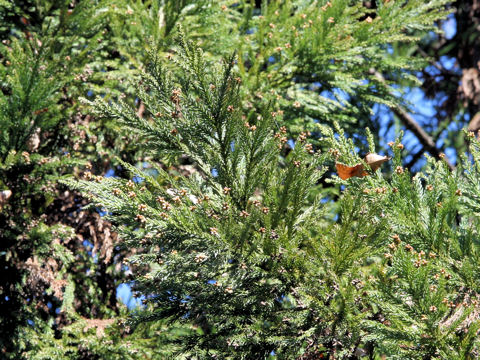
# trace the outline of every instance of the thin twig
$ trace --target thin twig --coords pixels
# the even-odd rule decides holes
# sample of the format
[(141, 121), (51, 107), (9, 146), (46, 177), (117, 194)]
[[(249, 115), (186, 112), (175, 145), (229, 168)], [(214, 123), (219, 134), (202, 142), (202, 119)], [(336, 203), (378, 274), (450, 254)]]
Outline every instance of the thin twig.
[(445, 75), (454, 76), (458, 76), (458, 74), (454, 73), (454, 72), (447, 69), (441, 65), (437, 62), (432, 59), (423, 49), (418, 46), (416, 50), (417, 51), (433, 66), (443, 74)]

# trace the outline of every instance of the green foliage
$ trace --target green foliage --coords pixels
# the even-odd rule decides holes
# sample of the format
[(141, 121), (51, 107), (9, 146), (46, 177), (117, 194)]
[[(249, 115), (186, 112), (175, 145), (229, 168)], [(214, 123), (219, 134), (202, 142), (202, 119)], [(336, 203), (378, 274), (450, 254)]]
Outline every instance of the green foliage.
[[(331, 123), (338, 120), (349, 133), (356, 133), (357, 126), (372, 125), (371, 120), (371, 104), (376, 103), (393, 106), (404, 101), (392, 95), (390, 85), (405, 81), (419, 83), (411, 73), (426, 64), (424, 60), (413, 58), (409, 52), (390, 56), (388, 50), (398, 42), (407, 43), (418, 41), (420, 31), (438, 31), (433, 22), (449, 14), (444, 5), (449, 1), (443, 0), (425, 2), (421, 0), (380, 2), (375, 13), (362, 6), (360, 1), (353, 4), (347, 0), (314, 2), (301, 0), (264, 2), (259, 10), (252, 1), (164, 1), (114, 2), (111, 6), (112, 12), (110, 25), (114, 38), (115, 50), (129, 60), (129, 65), (108, 64), (117, 68), (108, 76), (125, 79), (127, 74), (132, 75), (134, 69), (141, 69), (151, 48), (158, 49), (162, 56), (170, 57), (176, 51), (174, 38), (178, 35), (180, 24), (186, 37), (199, 42), (207, 55), (215, 59), (227, 58), (234, 48), (237, 52), (237, 70), (243, 84), (242, 101), (253, 107), (263, 107), (270, 103), (273, 109), (285, 112), (285, 125), (296, 136), (304, 130), (313, 130), (313, 122)], [(388, 75), (387, 83), (380, 82), (371, 69)], [(175, 72), (179, 68), (169, 68)]]
[(158, 323), (153, 326), (139, 326), (134, 334), (129, 335), (129, 329), (125, 324), (123, 317), (127, 316), (127, 308), (121, 308), (115, 319), (89, 319), (76, 316), (74, 321), (62, 329), (63, 337), (57, 338), (49, 325), (40, 330), (34, 325), (26, 329), (25, 334), (29, 340), (30, 350), (22, 354), (27, 358), (34, 360), (58, 360), (103, 359), (107, 360), (124, 359), (169, 358), (175, 346), (167, 343), (165, 339), (174, 340), (177, 334), (185, 333), (185, 329), (180, 328), (168, 329), (163, 323)]
[[(181, 39), (174, 63), (184, 72), (174, 77), (154, 54), (137, 94), (145, 106), (145, 117), (140, 117), (125, 103), (109, 104), (99, 99), (91, 105), (99, 115), (114, 119), (131, 132), (146, 140), (153, 158), (175, 162), (178, 157), (187, 156), (197, 168), (189, 177), (155, 165), (143, 169), (122, 163), (134, 179), (105, 178), (99, 181), (67, 181), (69, 185), (82, 190), (91, 200), (93, 206), (105, 208), (122, 237), (124, 246), (139, 251), (128, 260), (137, 275), (133, 288), (145, 297), (146, 307), (132, 318), (132, 325), (161, 320), (192, 326), (177, 342), (177, 356), (240, 358), (266, 358), (273, 350), (278, 358), (289, 358), (328, 355), (344, 358), (366, 354), (391, 358), (446, 358), (455, 350), (455, 358), (471, 358), (478, 349), (476, 333), (478, 328), (475, 254), (476, 202), (478, 190), (478, 169), (465, 159), (465, 169), (451, 174), (445, 163), (430, 159), (426, 171), (413, 177), (402, 166), (400, 139), (394, 144), (393, 173), (387, 177), (378, 170), (363, 178), (340, 179), (333, 177), (330, 181), (346, 187), (334, 206), (322, 200), (317, 184), (325, 170), (322, 165), (337, 161), (352, 165), (365, 162), (359, 158), (354, 144), (337, 125), (335, 131), (325, 126), (318, 126), (323, 135), (319, 142), (328, 152), (314, 151), (306, 132), (300, 135), (287, 157), (282, 156), (287, 134), (280, 115), (243, 107), (239, 99), (244, 93), (234, 72), (232, 57), (220, 65), (207, 63), (201, 51)], [(478, 159), (478, 145), (473, 139), (473, 158)], [(373, 153), (374, 139), (367, 130), (367, 138)]]
[[(1, 192), (0, 207), (0, 265), (2, 269), (2, 279), (0, 283), (0, 348), (2, 358), (18, 359), (32, 345), (27, 333), (33, 323), (37, 330), (54, 333), (54, 328), (68, 321), (83, 294), (83, 284), (78, 284), (78, 274), (72, 271), (76, 265), (74, 258), (86, 250), (75, 248), (80, 242), (74, 228), (66, 225), (75, 215), (76, 208), (70, 214), (66, 203), (57, 211), (58, 198), (67, 199), (70, 194), (60, 191), (57, 181), (62, 174), (71, 173), (81, 164), (86, 164), (81, 158), (71, 157), (72, 146), (68, 138), (69, 130), (67, 123), (78, 108), (74, 101), (83, 88), (77, 73), (82, 71), (88, 60), (87, 46), (94, 51), (101, 18), (96, 12), (95, 2), (84, 2), (73, 9), (68, 10), (69, 2), (37, 2), (29, 7), (22, 3), (11, 6), (0, 4), (0, 12), (20, 21), (12, 27), (8, 39), (2, 34), (0, 73), (0, 188)], [(90, 299), (99, 290), (90, 291)], [(92, 236), (94, 224), (90, 223)], [(97, 284), (91, 289), (99, 289)]]
[[(383, 246), (383, 260), (376, 269), (372, 267), (368, 281), (374, 284), (368, 294), (376, 315), (375, 319), (367, 319), (365, 325), (369, 332), (365, 339), (374, 342), (378, 349), (374, 352), (379, 355), (387, 354), (388, 358), (469, 358), (478, 351), (477, 331), (478, 327), (478, 287), (471, 282), (471, 277), (476, 271), (472, 265), (477, 246), (474, 241), (477, 218), (464, 204), (471, 204), (469, 195), (475, 197), (471, 180), (474, 170), (469, 160), (465, 159), (464, 170), (451, 173), (445, 163), (437, 162), (430, 158), (424, 173), (419, 173), (412, 178), (401, 166), (400, 151), (401, 143), (392, 144), (395, 150), (395, 169), (389, 181), (382, 176), (373, 176), (365, 181), (348, 180), (349, 190), (366, 199), (379, 198), (383, 218), (387, 220), (388, 228), (392, 241), (387, 247)], [(347, 155), (350, 150), (343, 141), (337, 141), (330, 132), (330, 142), (343, 154)], [(475, 164), (480, 158), (474, 150), (473, 155)], [(475, 141), (472, 146), (476, 149), (479, 144)]]
[[(437, 31), (434, 23), (446, 15), (445, 1), (380, 1), (375, 12), (357, 2), (265, 1), (260, 8), (252, 1), (164, 1), (84, 1), (77, 3), (28, 1), (19, 5), (0, 2), (0, 17), (15, 23), (8, 40), (6, 28), (0, 28), (2, 39), (0, 74), (0, 184), (2, 192), (0, 215), (0, 267), (6, 270), (0, 286), (0, 350), (4, 358), (57, 359), (137, 359), (149, 358), (306, 359), (317, 358), (468, 359), (478, 357), (479, 254), (478, 232), (480, 144), (471, 138), (471, 154), (454, 173), (443, 162), (429, 159), (424, 171), (413, 176), (403, 167), (401, 138), (392, 144), (393, 160), (374, 172), (358, 153), (377, 151), (379, 135), (369, 118), (372, 104), (401, 105), (393, 90), (398, 83), (416, 81), (410, 73), (425, 64), (407, 54), (387, 56), (392, 44), (418, 41), (418, 32)], [(131, 272), (134, 297), (142, 297), (142, 305), (130, 312), (116, 303), (116, 288)], [(331, 170), (334, 163), (365, 166), (367, 176), (340, 180)], [(111, 221), (121, 240), (116, 244), (107, 221)], [(98, 97), (93, 101), (82, 98), (89, 89)], [(372, 69), (387, 75), (384, 84)], [(77, 191), (90, 201), (88, 208), (78, 196)], [(369, 123), (373, 130), (358, 130)], [(64, 176), (70, 172), (84, 180)], [(103, 177), (107, 170), (116, 176)]]
[[(249, 339), (245, 332), (257, 332), (265, 327), (262, 323), (268, 319), (262, 307), (268, 314), (285, 307), (285, 316), (295, 312), (284, 298), (289, 293), (292, 283), (285, 274), (296, 261), (298, 248), (302, 247), (307, 254), (313, 247), (301, 226), (310, 225), (317, 211), (313, 205), (310, 214), (302, 213), (309, 190), (322, 174), (316, 169), (324, 156), (309, 154), (309, 146), (299, 146), (279, 165), (279, 154), (284, 142), (283, 129), (274, 135), (274, 118), (267, 112), (259, 113), (253, 112), (242, 118), (238, 102), (238, 82), (232, 72), (233, 59), (227, 60), (222, 69), (211, 71), (196, 49), (185, 44), (178, 63), (188, 70), (181, 79), (171, 79), (153, 58), (151, 73), (143, 78), (144, 90), (138, 92), (150, 116), (142, 120), (124, 104), (109, 106), (98, 100), (96, 108), (101, 114), (116, 118), (131, 130), (146, 136), (154, 152), (167, 156), (184, 154), (194, 160), (200, 172), (191, 177), (173, 177), (158, 167), (156, 177), (124, 164), (134, 174), (143, 180), (141, 184), (108, 178), (96, 183), (86, 181), (74, 186), (82, 189), (89, 188), (97, 204), (116, 214), (112, 216), (124, 235), (125, 245), (139, 247), (145, 245), (145, 254), (132, 258), (132, 265), (143, 266), (150, 263), (149, 271), (137, 286), (153, 295), (154, 313), (145, 315), (150, 319), (168, 317), (177, 321), (192, 322), (201, 329), (187, 337), (186, 343), (198, 350), (218, 347), (218, 351), (226, 351), (226, 343), (238, 343), (239, 349), (263, 356), (276, 348), (276, 343), (288, 343), (286, 334), (281, 335), (273, 324), (264, 330), (272, 333)], [(237, 297), (238, 292), (252, 307), (252, 319), (239, 328), (236, 334), (230, 332), (245, 316), (244, 302)], [(229, 321), (212, 331), (217, 318), (226, 320), (227, 313)], [(268, 278), (272, 269), (283, 268), (276, 279)], [(157, 247), (161, 249), (162, 255), (155, 255)], [(258, 287), (251, 288), (252, 283), (259, 283)]]

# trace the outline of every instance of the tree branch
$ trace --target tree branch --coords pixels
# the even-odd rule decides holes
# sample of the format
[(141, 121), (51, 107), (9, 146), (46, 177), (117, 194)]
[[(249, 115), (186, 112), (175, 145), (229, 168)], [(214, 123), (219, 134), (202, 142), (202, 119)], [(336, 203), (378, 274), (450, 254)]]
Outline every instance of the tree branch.
[(409, 169), (411, 169), (421, 157), (424, 153), (424, 147), (422, 147), (420, 151), (413, 155), (412, 158), (409, 162), (405, 167)]
[[(439, 158), (443, 158), (447, 165), (453, 171), (455, 168), (444, 155), (442, 151), (438, 148), (432, 138), (415, 120), (405, 109), (400, 106), (392, 107), (390, 108), (394, 113), (402, 122), (406, 128), (412, 132), (423, 146), (425, 150), (429, 152), (433, 156)], [(375, 70), (371, 68), (370, 73), (376, 77), (382, 84), (387, 84), (382, 74)]]

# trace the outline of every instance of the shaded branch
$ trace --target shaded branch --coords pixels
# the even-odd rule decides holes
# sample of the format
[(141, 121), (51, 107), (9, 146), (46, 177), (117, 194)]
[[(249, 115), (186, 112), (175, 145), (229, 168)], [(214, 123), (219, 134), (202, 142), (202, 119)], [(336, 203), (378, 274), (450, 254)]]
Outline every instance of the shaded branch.
[(411, 169), (421, 157), (424, 153), (424, 147), (422, 147), (420, 151), (419, 151), (415, 154), (414, 154), (412, 158), (405, 167), (409, 169)]
[[(443, 158), (447, 165), (453, 171), (455, 168), (444, 155), (442, 151), (437, 147), (433, 139), (415, 120), (405, 109), (400, 106), (392, 107), (390, 108), (396, 116), (400, 119), (406, 128), (412, 132), (423, 146), (423, 148), (427, 151), (433, 156), (439, 158)], [(371, 68), (370, 73), (376, 77), (382, 84), (386, 84), (385, 80), (382, 74), (375, 70)]]

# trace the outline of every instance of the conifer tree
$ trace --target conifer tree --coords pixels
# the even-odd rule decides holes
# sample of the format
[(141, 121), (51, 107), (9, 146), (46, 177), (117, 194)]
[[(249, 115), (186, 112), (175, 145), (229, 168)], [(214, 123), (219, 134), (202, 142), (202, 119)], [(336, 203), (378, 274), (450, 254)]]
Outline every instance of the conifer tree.
[[(267, 107), (252, 108), (243, 104), (242, 80), (235, 72), (236, 59), (231, 56), (221, 64), (209, 63), (201, 51), (182, 39), (172, 66), (178, 68), (172, 74), (154, 52), (137, 94), (145, 106), (145, 118), (125, 103), (108, 104), (100, 99), (92, 104), (98, 115), (114, 119), (145, 140), (153, 157), (174, 164), (179, 156), (188, 156), (197, 169), (189, 177), (152, 164), (146, 170), (123, 163), (133, 176), (131, 180), (108, 178), (97, 181), (67, 182), (89, 196), (93, 206), (104, 208), (122, 236), (124, 246), (139, 252), (128, 261), (136, 275), (135, 290), (144, 297), (145, 309), (132, 318), (132, 325), (163, 320), (191, 327), (176, 343), (178, 354), (187, 357), (264, 358), (274, 353), (279, 358), (309, 358), (329, 355), (338, 358), (386, 356), (390, 358), (446, 358), (453, 353), (456, 358), (468, 358), (476, 355), (478, 322), (475, 284), (470, 280), (475, 271), (467, 257), (475, 253), (472, 230), (476, 219), (468, 209), (476, 206), (463, 195), (468, 190), (475, 199), (475, 169), (466, 157), (463, 169), (452, 174), (444, 162), (431, 159), (425, 173), (412, 177), (402, 165), (400, 138), (392, 145), (394, 158), (391, 178), (384, 175), (358, 156), (354, 143), (346, 138), (342, 128), (316, 127), (323, 136), (317, 140), (328, 152), (316, 151), (307, 132), (301, 133), (287, 156), (283, 151), (288, 135), (280, 114)], [(317, 183), (331, 162), (362, 167), (358, 177), (342, 180), (333, 176), (333, 182), (346, 187), (334, 206), (323, 200)], [(369, 152), (375, 154), (375, 142), (372, 134), (367, 132)]]
[[(385, 56), (396, 42), (417, 42), (419, 33), (437, 30), (433, 23), (447, 14), (444, 1), (383, 1), (374, 9), (346, 1), (224, 1), (120, 1), (30, 2), (25, 7), (0, 3), (0, 16), (16, 24), (12, 33), (0, 26), (2, 41), (0, 139), (2, 265), (9, 270), (1, 285), (1, 357), (17, 359), (269, 358), (299, 359), (330, 358), (466, 359), (478, 357), (477, 216), (479, 144), (470, 133), (471, 153), (453, 173), (445, 161), (430, 158), (423, 172), (413, 175), (403, 166), (401, 135), (390, 148), (377, 151), (394, 157), (376, 155), (378, 129), (363, 131), (375, 102), (397, 108), (402, 102), (394, 90), (405, 81), (416, 82), (413, 72), (426, 63), (407, 54)], [(133, 289), (144, 305), (130, 314), (115, 300), (115, 288), (128, 272), (134, 274)], [(99, 98), (79, 104), (78, 97), (88, 89)], [(120, 239), (114, 248), (108, 220), (112, 221)], [(74, 189), (90, 200), (88, 222), (86, 210)], [(84, 179), (57, 181), (67, 172)], [(92, 247), (83, 248), (82, 237), (95, 239)], [(114, 171), (114, 177), (102, 177), (107, 170)], [(65, 185), (70, 187), (69, 194), (58, 191)]]

